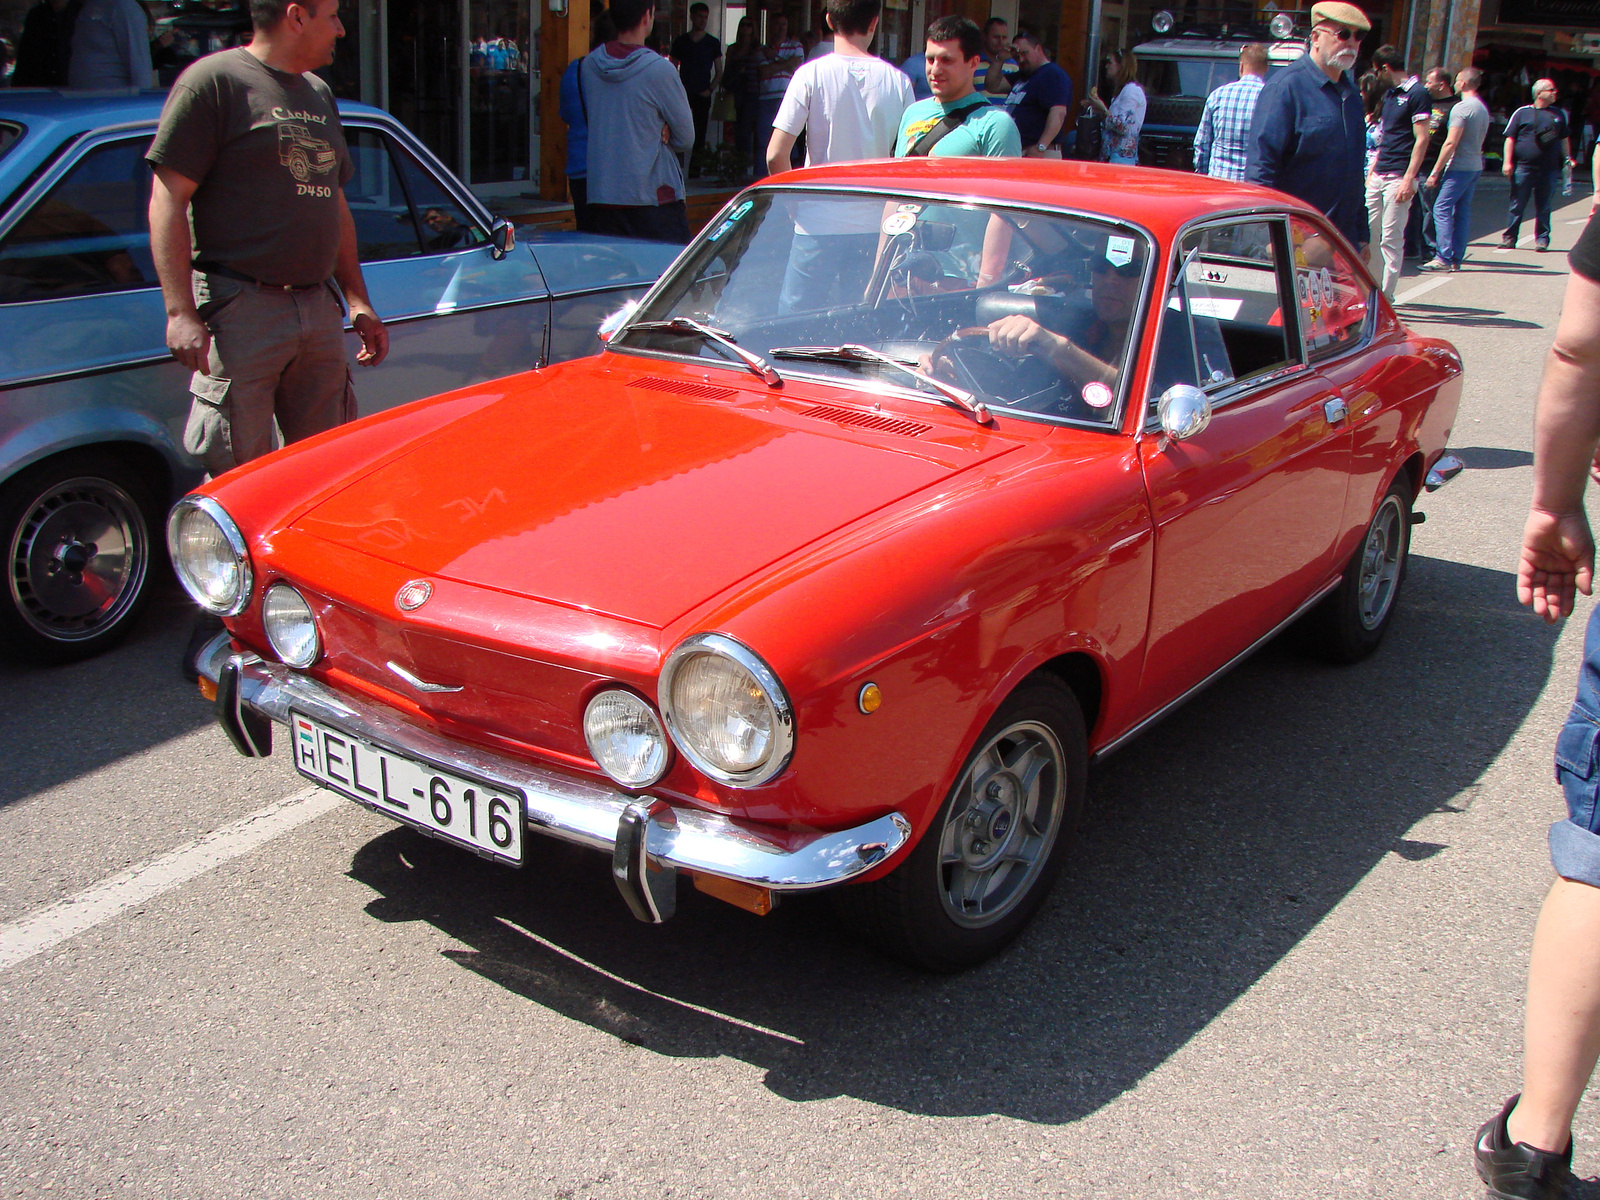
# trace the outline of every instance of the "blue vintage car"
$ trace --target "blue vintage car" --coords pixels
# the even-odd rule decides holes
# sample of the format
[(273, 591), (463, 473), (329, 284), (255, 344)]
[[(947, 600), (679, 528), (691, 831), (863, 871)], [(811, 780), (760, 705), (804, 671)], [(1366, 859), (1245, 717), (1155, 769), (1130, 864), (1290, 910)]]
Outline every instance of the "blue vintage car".
[[(150, 170), (144, 159), (164, 97), (158, 92), (75, 96), (41, 90), (0, 92), (0, 542), (6, 576), (0, 590), (0, 650), (14, 657), (60, 662), (97, 653), (119, 638), (137, 615), (161, 558), (160, 522), (170, 502), (200, 480), (201, 467), (182, 450), (190, 376), (165, 350), (165, 314), (147, 237)], [(383, 110), (344, 102), (340, 108), (356, 174), (346, 189), (371, 298), (391, 331), (391, 352), (383, 366), (355, 371), (361, 413), (595, 351), (597, 323), (625, 299), (640, 294), (674, 258), (677, 246), (559, 232), (539, 233), (520, 244), (427, 149)]]

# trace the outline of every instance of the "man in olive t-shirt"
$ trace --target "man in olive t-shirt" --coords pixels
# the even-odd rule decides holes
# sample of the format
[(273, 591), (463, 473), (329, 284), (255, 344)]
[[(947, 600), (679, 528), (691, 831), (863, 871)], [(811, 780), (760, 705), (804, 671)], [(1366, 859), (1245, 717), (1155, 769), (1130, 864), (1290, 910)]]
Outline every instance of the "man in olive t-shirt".
[(336, 40), (343, 35), (338, 0), (261, 3), (250, 6), (258, 21), (266, 8), (269, 24), (256, 24), (251, 45), (205, 56), (183, 72), (172, 87), (147, 158), (155, 168), (150, 211), (152, 247), (168, 314), (167, 343), (175, 358), (194, 371), (186, 446), (215, 476), (272, 450), (274, 421), (288, 443), (323, 431), (355, 417), (336, 281), (363, 346), (356, 361), (375, 366), (387, 354), (388, 334), (370, 304), (357, 256), (354, 225), (341, 187), (353, 171), (331, 90), (309, 71), (331, 63)]

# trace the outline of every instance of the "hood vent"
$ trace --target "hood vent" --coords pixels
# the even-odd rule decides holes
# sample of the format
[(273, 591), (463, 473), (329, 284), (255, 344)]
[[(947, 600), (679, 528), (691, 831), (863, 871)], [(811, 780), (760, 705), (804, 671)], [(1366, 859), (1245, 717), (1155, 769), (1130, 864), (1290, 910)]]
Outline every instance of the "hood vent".
[(862, 412), (855, 410), (827, 405), (818, 405), (802, 411), (800, 415), (827, 421), (837, 424), (877, 432), (910, 437), (919, 437), (929, 432), (932, 427), (912, 420)]
[(739, 394), (735, 389), (702, 383), (652, 377), (641, 377), (630, 382), (627, 386), (707, 399), (731, 399)]

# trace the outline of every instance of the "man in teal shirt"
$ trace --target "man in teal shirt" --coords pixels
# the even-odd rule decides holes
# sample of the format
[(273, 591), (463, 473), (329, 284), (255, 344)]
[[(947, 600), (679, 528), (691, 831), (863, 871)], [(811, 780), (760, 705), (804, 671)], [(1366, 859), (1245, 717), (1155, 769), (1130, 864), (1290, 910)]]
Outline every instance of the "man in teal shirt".
[(973, 77), (982, 60), (982, 37), (977, 25), (965, 17), (950, 15), (935, 20), (927, 29), (926, 59), (927, 75), (932, 97), (909, 105), (902, 119), (895, 149), (896, 157), (935, 156), (1021, 156), (1021, 139), (1012, 117), (975, 90)]

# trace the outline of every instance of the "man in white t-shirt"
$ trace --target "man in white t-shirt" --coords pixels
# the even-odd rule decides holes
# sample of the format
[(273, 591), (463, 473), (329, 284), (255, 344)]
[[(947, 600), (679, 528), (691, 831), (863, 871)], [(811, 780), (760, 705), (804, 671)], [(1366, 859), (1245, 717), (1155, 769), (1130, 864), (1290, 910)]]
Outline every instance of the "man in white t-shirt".
[[(825, 19), (834, 34), (834, 52), (801, 65), (791, 80), (777, 114), (765, 155), (770, 172), (786, 170), (793, 146), (802, 132), (806, 135), (807, 165), (891, 157), (903, 112), (914, 101), (910, 81), (898, 68), (872, 55), (869, 50), (881, 15), (881, 0), (825, 0)], [(781, 312), (815, 310), (860, 297), (870, 277), (883, 211), (882, 201), (845, 206), (832, 202), (796, 205), (796, 230), (779, 303)]]

